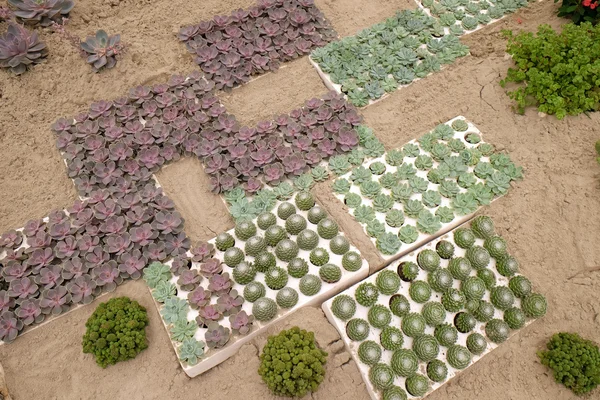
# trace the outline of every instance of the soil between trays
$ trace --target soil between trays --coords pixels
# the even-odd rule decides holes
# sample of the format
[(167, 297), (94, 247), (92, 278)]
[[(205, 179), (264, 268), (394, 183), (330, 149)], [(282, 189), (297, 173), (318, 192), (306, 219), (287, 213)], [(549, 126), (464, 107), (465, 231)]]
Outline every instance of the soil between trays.
[[(369, 125), (388, 150), (412, 140), (415, 132), (424, 132), (459, 114), (474, 122), (490, 142), (507, 150), (516, 163), (525, 166), (525, 177), (509, 194), (482, 211), (492, 216), (499, 231), (509, 243), (524, 272), (549, 299), (549, 314), (511, 339), (473, 367), (426, 399), (431, 400), (462, 399), (520, 400), (577, 399), (569, 390), (555, 384), (547, 369), (538, 362), (534, 352), (543, 347), (550, 335), (559, 330), (573, 331), (600, 342), (600, 272), (592, 272), (600, 263), (600, 171), (593, 153), (593, 145), (600, 137), (600, 114), (556, 120), (552, 115), (541, 119), (533, 108), (522, 117), (511, 110), (511, 101), (498, 83), (511, 63), (504, 56), (505, 42), (500, 33), (503, 28), (534, 30), (543, 22), (556, 27), (567, 21), (554, 16), (558, 5), (548, 1), (534, 4), (463, 39), (471, 48), (471, 55), (361, 111)], [(19, 78), (0, 70), (0, 140), (1, 148), (0, 231), (22, 226), (27, 220), (46, 216), (53, 209), (70, 205), (76, 196), (48, 126), (59, 117), (83, 111), (93, 100), (112, 99), (135, 85), (168, 80), (169, 74), (189, 72), (195, 68), (190, 55), (172, 34), (179, 27), (250, 5), (253, 1), (209, 0), (194, 8), (181, 0), (152, 5), (138, 0), (96, 2), (79, 0), (72, 14), (71, 30), (82, 38), (101, 27), (109, 32), (121, 32), (124, 41), (130, 43), (130, 51), (115, 69), (94, 75), (73, 50), (46, 30), (40, 34), (50, 48), (49, 60)], [(266, 342), (266, 334), (240, 350), (239, 354), (198, 378), (189, 379), (181, 369), (143, 281), (121, 285), (114, 295), (128, 295), (147, 307), (151, 321), (148, 330), (150, 347), (133, 360), (101, 370), (80, 348), (85, 323), (98, 301), (25, 335), (9, 345), (0, 346), (0, 356), (9, 389), (16, 400), (45, 398), (62, 400), (116, 398), (141, 399), (273, 399), (257, 374), (258, 352)], [(329, 352), (326, 379), (314, 399), (369, 399), (361, 377), (333, 328), (318, 309), (306, 307), (269, 330), (270, 335), (294, 325), (315, 331), (318, 342)], [(238, 90), (245, 94), (230, 111), (243, 121), (255, 120), (257, 98), (265, 99), (260, 108), (261, 118), (289, 110), (275, 97), (262, 94), (264, 88), (287, 76), (299, 76), (292, 95), (281, 90), (280, 99), (295, 96), (291, 106), (327, 91), (317, 84), (317, 71), (311, 71), (305, 58)], [(395, 7), (415, 8), (411, 1), (316, 0), (318, 5), (341, 34), (350, 34), (392, 15)], [(370, 262), (367, 236), (352, 241)], [(320, 200), (329, 204), (325, 183), (314, 190)], [(196, 225), (190, 217), (185, 228), (193, 237)], [(355, 234), (340, 216), (339, 222), (348, 236)], [(381, 15), (374, 4), (387, 6)], [(302, 84), (304, 76), (312, 83)]]

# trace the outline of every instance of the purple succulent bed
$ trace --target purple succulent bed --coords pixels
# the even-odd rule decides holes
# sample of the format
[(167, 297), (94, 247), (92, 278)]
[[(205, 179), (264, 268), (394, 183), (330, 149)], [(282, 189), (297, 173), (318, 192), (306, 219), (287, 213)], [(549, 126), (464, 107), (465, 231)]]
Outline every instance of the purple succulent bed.
[(153, 179), (153, 175), (166, 163), (185, 155), (201, 157), (212, 180), (214, 192), (231, 189), (243, 183), (248, 191), (257, 190), (264, 182), (275, 183), (288, 176), (298, 174), (331, 155), (349, 150), (358, 144), (358, 136), (354, 128), (361, 120), (356, 110), (335, 94), (329, 93), (321, 99), (310, 99), (304, 107), (270, 121), (259, 122), (255, 128), (240, 127), (234, 116), (228, 114), (214, 94), (214, 84), (206, 81), (198, 71), (188, 77), (174, 76), (166, 84), (131, 89), (127, 97), (93, 103), (88, 112), (69, 119), (61, 118), (52, 127), (57, 136), (57, 144), (67, 164), (68, 174), (73, 180), (82, 198), (66, 210), (53, 210), (46, 219), (29, 221), (22, 230), (11, 230), (0, 236), (0, 340), (11, 341), (27, 326), (39, 323), (48, 316), (61, 314), (77, 304), (87, 304), (102, 292), (111, 291), (125, 280), (140, 278), (143, 268), (151, 262), (175, 259), (172, 265), (177, 270), (189, 268), (190, 261), (186, 253), (192, 245), (183, 231), (183, 219)]
[(314, 48), (323, 46), (335, 38), (336, 34), (322, 13), (314, 4), (314, 0), (259, 0), (257, 5), (245, 10), (241, 9), (234, 11), (228, 16), (216, 16), (211, 20), (182, 28), (178, 36), (181, 41), (185, 42), (188, 50), (195, 55), (195, 61), (206, 75), (207, 79), (214, 82), (218, 89), (233, 87), (249, 81), (251, 76), (278, 69), (281, 62), (289, 61), (307, 54)]

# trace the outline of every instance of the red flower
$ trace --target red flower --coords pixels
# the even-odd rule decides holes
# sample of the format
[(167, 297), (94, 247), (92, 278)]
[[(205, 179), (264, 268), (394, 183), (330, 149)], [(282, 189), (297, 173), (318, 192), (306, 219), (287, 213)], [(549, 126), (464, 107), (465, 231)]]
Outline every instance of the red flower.
[(592, 9), (592, 10), (596, 8), (597, 6), (598, 8), (599, 2), (598, 1), (594, 2), (594, 3), (590, 5), (590, 9)]
[(583, 0), (582, 4), (583, 4), (584, 7), (589, 7), (591, 4), (591, 0)]

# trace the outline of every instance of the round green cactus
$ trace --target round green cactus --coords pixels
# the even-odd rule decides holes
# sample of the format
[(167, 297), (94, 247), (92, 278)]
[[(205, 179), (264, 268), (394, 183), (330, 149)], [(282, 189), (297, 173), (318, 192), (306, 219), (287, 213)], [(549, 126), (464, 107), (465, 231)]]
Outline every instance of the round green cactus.
[(395, 316), (403, 317), (410, 312), (410, 303), (407, 298), (403, 295), (399, 294), (395, 294), (390, 298), (389, 305), (390, 309)]
[(376, 280), (376, 285), (381, 293), (385, 295), (391, 295), (396, 294), (400, 287), (401, 280), (397, 273), (390, 270), (383, 270), (377, 275)]
[(353, 251), (349, 251), (344, 254), (342, 258), (342, 265), (345, 270), (352, 272), (358, 271), (362, 266), (362, 258), (358, 253)]
[(414, 280), (416, 281), (411, 282), (409, 289), (409, 294), (412, 300), (418, 303), (425, 303), (431, 298), (432, 292), (431, 288), (427, 282), (418, 280)]
[[(243, 241), (247, 240), (251, 237), (256, 235), (257, 229), (255, 225), (251, 221), (245, 220), (237, 222), (234, 230), (236, 237)], [(272, 215), (274, 218), (274, 215), (269, 213), (265, 213)]]
[(436, 327), (434, 331), (434, 336), (441, 346), (448, 347), (456, 343), (458, 339), (458, 331), (453, 325), (449, 324), (441, 324)]
[(509, 287), (516, 297), (520, 298), (524, 298), (532, 292), (532, 285), (530, 280), (525, 277), (521, 275), (518, 275), (511, 278), (509, 282)]
[(380, 329), (388, 325), (391, 321), (391, 314), (390, 310), (386, 307), (379, 304), (375, 304), (369, 309), (368, 314), (368, 320), (371, 325), (376, 328)]
[(280, 308), (288, 309), (293, 307), (298, 303), (299, 296), (296, 290), (290, 287), (285, 287), (278, 291), (276, 297), (276, 301)]
[(319, 242), (319, 237), (317, 233), (310, 229), (303, 229), (298, 235), (296, 239), (298, 246), (301, 250), (310, 250), (315, 249)]
[[(265, 212), (260, 214), (257, 218), (257, 224), (260, 229), (265, 230), (266, 230), (271, 226), (275, 225), (277, 221), (277, 218), (273, 213), (269, 212)], [(251, 236), (252, 236), (256, 234), (255, 232), (250, 235)]]
[(342, 271), (337, 265), (331, 264), (324, 264), (319, 270), (319, 275), (321, 279), (325, 282), (329, 283), (333, 283), (337, 282), (341, 279), (342, 275)]
[(275, 301), (266, 297), (262, 297), (257, 299), (254, 303), (252, 307), (252, 313), (257, 321), (265, 322), (273, 319), (277, 314), (278, 307)]
[(536, 293), (531, 293), (523, 298), (522, 301), (521, 306), (526, 316), (530, 318), (540, 318), (546, 314), (547, 308), (547, 302), (544, 296), (540, 294)]
[(266, 294), (266, 288), (262, 283), (255, 281), (252, 282), (248, 283), (245, 287), (243, 292), (243, 296), (246, 300), (250, 302), (254, 302), (258, 299), (262, 297)]
[(446, 311), (441, 303), (435, 301), (431, 301), (424, 304), (421, 313), (425, 319), (427, 325), (434, 327), (443, 323), (444, 323), (446, 315)]
[(294, 258), (289, 261), (287, 268), (289, 275), (297, 279), (301, 278), (307, 274), (309, 270), (309, 267), (305, 260), (298, 258)]
[(308, 274), (302, 277), (299, 283), (299, 288), (301, 293), (307, 296), (313, 296), (319, 293), (321, 289), (321, 279), (315, 275), (311, 274)]
[(372, 366), (369, 371), (369, 379), (373, 386), (377, 389), (381, 391), (391, 388), (393, 386), (394, 378), (394, 373), (391, 368), (387, 364), (379, 363)]
[(467, 348), (472, 354), (481, 355), (487, 348), (487, 341), (484, 336), (479, 333), (475, 332), (468, 335), (466, 342)]
[(331, 309), (332, 313), (338, 318), (344, 321), (346, 321), (353, 317), (356, 311), (356, 304), (355, 300), (351, 297), (347, 295), (343, 294), (336, 296), (332, 302)]
[(485, 332), (487, 337), (493, 342), (499, 344), (503, 342), (507, 339), (510, 334), (510, 328), (506, 322), (502, 320), (498, 319), (492, 319), (485, 325)]
[(361, 341), (365, 340), (368, 336), (370, 328), (368, 322), (363, 319), (357, 318), (353, 318), (347, 322), (346, 327), (346, 333), (349, 338), (354, 341)]
[(446, 380), (448, 373), (448, 369), (445, 363), (439, 360), (435, 359), (430, 361), (427, 365), (427, 370), (426, 368), (427, 376), (434, 382), (442, 382)]
[(404, 342), (404, 338), (402, 332), (398, 328), (391, 326), (387, 326), (382, 329), (380, 336), (380, 342), (384, 349), (394, 351), (401, 348)]
[(406, 377), (410, 376), (416, 372), (418, 368), (419, 361), (417, 356), (412, 350), (406, 349), (400, 349), (395, 351), (392, 355), (391, 362), (391, 367), (395, 374), (399, 376)]
[(408, 393), (416, 397), (421, 397), (425, 395), (429, 389), (429, 380), (424, 376), (419, 374), (415, 374), (408, 377), (405, 382), (405, 386)]
[(270, 289), (277, 290), (281, 289), (287, 285), (288, 281), (288, 276), (287, 272), (284, 268), (278, 267), (271, 267), (265, 274), (265, 283)]
[(439, 268), (441, 259), (437, 252), (430, 249), (426, 249), (419, 252), (417, 256), (417, 262), (419, 266), (424, 270), (430, 272), (435, 270)]
[(358, 303), (363, 306), (367, 307), (371, 307), (376, 303), (379, 296), (379, 292), (377, 287), (373, 284), (368, 282), (363, 282), (356, 287), (355, 293), (355, 297)]
[(380, 361), (382, 353), (381, 346), (375, 342), (371, 340), (366, 340), (359, 345), (357, 353), (359, 358), (361, 362), (368, 365), (372, 365), (376, 364)]
[(454, 344), (448, 347), (446, 356), (449, 365), (457, 369), (463, 369), (467, 367), (471, 362), (471, 353), (466, 347), (459, 345)]
[(436, 339), (431, 335), (426, 334), (422, 334), (414, 338), (412, 348), (414, 352), (421, 361), (428, 362), (434, 359), (438, 356), (439, 352), (439, 345)]
[(403, 317), (401, 324), (401, 328), (405, 335), (413, 338), (423, 334), (426, 326), (426, 322), (424, 318), (421, 314), (417, 313), (410, 313)]

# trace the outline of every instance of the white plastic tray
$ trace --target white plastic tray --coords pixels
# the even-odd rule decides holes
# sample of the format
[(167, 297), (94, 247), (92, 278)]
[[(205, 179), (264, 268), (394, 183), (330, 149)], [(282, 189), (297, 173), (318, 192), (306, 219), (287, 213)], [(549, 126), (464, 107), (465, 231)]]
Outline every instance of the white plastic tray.
[[(369, 379), (369, 366), (361, 362), (358, 356), (358, 347), (361, 342), (352, 341), (346, 334), (346, 323), (335, 316), (330, 308), (335, 297), (325, 302), (322, 306), (326, 316), (331, 323), (338, 331), (346, 347), (357, 365), (370, 395), (373, 400), (382, 400), (382, 394), (375, 389)], [(430, 380), (430, 390), (420, 398), (424, 398), (448, 382), (463, 370), (457, 370), (446, 363), (448, 374), (446, 381), (439, 383), (435, 383)], [(422, 305), (415, 302), (411, 299), (408, 290), (410, 284), (402, 281), (398, 294), (402, 294), (410, 301), (411, 312), (418, 312), (422, 311)], [(412, 252), (401, 259), (388, 266), (385, 270), (397, 271), (398, 265), (402, 262), (411, 261), (416, 263), (417, 252)], [(502, 276), (495, 271), (496, 260), (492, 257), (488, 268), (494, 272), (498, 285), (508, 285), (508, 279)], [(473, 365), (483, 357), (499, 346), (488, 340), (487, 349), (479, 356), (472, 354), (472, 361), (468, 368)], [(375, 284), (378, 273), (353, 286), (342, 293), (354, 297), (354, 292), (357, 286), (365, 281)], [(368, 308), (356, 303), (356, 312), (353, 318), (360, 318), (367, 320)], [(452, 236), (447, 234), (424, 246), (419, 250), (428, 249), (435, 250), (436, 244), (443, 239), (453, 242)], [(379, 343), (379, 329), (370, 327), (369, 335), (366, 340), (372, 340)], [(393, 352), (382, 348), (381, 362), (389, 364)], [(377, 303), (387, 306), (392, 296), (380, 293)], [(485, 324), (478, 321), (472, 332), (478, 332), (485, 336)], [(459, 332), (457, 344), (466, 347), (466, 340), (469, 334), (464, 334)], [(446, 362), (446, 352), (447, 348), (440, 345), (440, 352), (437, 359)], [(395, 377), (394, 384), (405, 389), (405, 377)], [(413, 339), (405, 335), (403, 348), (411, 349)], [(401, 318), (393, 314), (390, 325), (400, 327)], [(427, 377), (426, 368), (426, 363), (420, 361), (418, 372)], [(427, 273), (419, 268), (419, 274), (416, 279), (427, 281)], [(431, 301), (440, 301), (441, 297), (440, 293), (432, 291)], [(452, 324), (455, 313), (447, 313), (445, 322)], [(455, 246), (455, 256), (464, 256), (465, 250)], [(433, 335), (434, 327), (427, 326), (424, 333)], [(494, 318), (502, 319), (502, 312), (496, 308)], [(490, 301), (489, 291), (486, 290), (483, 300)], [(514, 307), (520, 307), (520, 299), (515, 298)], [(459, 282), (455, 278), (453, 287), (459, 289)], [(523, 329), (536, 320), (528, 319)], [(475, 245), (483, 245), (483, 240), (477, 239)], [(510, 338), (518, 331), (511, 330)], [(442, 265), (447, 265), (448, 260), (442, 260)], [(419, 398), (411, 395), (407, 393), (409, 398)], [(470, 274), (475, 276), (475, 270)]]

